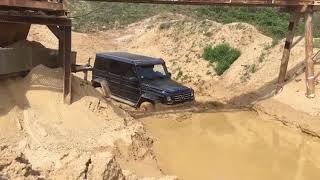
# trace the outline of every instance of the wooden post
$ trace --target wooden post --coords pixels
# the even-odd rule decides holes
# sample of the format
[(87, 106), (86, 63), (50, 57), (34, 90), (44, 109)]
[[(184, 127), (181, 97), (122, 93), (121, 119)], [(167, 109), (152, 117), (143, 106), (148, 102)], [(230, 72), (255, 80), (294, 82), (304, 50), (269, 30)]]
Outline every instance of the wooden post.
[(315, 81), (314, 72), (314, 63), (312, 58), (313, 54), (313, 26), (312, 21), (313, 13), (313, 9), (310, 5), (310, 7), (308, 7), (305, 13), (305, 59), (306, 69), (305, 73), (306, 79), (306, 96), (309, 98), (314, 98), (315, 96), (315, 86), (314, 79)]
[[(88, 71), (86, 71), (88, 70), (84, 71), (84, 80), (87, 81), (88, 79)], [(87, 64), (85, 65), (89, 67), (91, 62), (91, 58), (89, 58)]]
[(63, 91), (64, 99), (64, 103), (69, 104), (71, 104), (71, 85), (72, 81), (71, 70), (71, 26), (63, 26), (62, 29), (64, 37), (64, 57), (63, 61), (64, 75), (64, 79), (63, 77), (64, 82)]
[(277, 94), (282, 91), (284, 83), (286, 78), (286, 74), (292, 46), (292, 43), (294, 36), (295, 31), (300, 19), (300, 12), (298, 11), (294, 11), (296, 12), (291, 12), (290, 23), (289, 21), (288, 31), (282, 57), (281, 62), (280, 70), (278, 78), (277, 86), (276, 90), (276, 94)]
[[(58, 38), (59, 43), (58, 52), (58, 59), (57, 61), (59, 66), (63, 66), (64, 58), (64, 54), (65, 56), (64, 51), (64, 31), (61, 31), (60, 35), (61, 34), (60, 38)], [(61, 62), (62, 62), (62, 64), (58, 63)]]

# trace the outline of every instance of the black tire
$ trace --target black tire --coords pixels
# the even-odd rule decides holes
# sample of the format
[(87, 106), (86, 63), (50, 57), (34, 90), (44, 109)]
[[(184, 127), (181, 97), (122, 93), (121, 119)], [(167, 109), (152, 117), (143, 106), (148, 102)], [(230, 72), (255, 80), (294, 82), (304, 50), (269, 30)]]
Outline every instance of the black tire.
[(103, 94), (105, 97), (109, 98), (111, 96), (111, 92), (109, 88), (108, 82), (104, 80), (100, 83), (100, 84), (102, 88)]
[(91, 81), (91, 83), (94, 88), (101, 87), (100, 83), (99, 83), (95, 81)]

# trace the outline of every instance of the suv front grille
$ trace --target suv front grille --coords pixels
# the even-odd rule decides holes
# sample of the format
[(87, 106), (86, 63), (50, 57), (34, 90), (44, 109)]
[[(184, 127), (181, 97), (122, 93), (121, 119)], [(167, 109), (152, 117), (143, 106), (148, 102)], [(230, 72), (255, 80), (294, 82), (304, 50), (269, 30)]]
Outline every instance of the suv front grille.
[(176, 102), (187, 101), (192, 99), (191, 92), (186, 93), (173, 96), (173, 100)]

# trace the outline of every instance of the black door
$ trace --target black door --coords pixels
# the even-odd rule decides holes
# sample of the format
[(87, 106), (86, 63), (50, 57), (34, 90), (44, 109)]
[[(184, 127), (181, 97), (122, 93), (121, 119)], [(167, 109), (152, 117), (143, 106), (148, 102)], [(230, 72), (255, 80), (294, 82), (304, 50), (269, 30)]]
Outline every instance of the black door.
[(122, 97), (123, 98), (132, 102), (137, 103), (140, 97), (141, 92), (140, 85), (137, 75), (135, 71), (135, 66), (131, 64), (126, 64), (124, 63), (121, 67), (123, 73), (122, 75), (121, 82), (121, 86), (120, 90)]
[(137, 103), (140, 97), (140, 92), (141, 94), (139, 82), (136, 74), (135, 71), (134, 65), (127, 63), (120, 62), (116, 61), (112, 61), (109, 68), (109, 82), (109, 87), (112, 94), (134, 103)]

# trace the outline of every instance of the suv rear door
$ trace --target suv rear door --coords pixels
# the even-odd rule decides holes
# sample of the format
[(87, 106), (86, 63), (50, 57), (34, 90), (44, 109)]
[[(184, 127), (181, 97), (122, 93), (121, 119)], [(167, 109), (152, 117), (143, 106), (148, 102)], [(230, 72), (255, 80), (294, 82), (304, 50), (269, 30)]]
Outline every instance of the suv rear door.
[(128, 100), (132, 102), (137, 103), (140, 97), (141, 92), (140, 88), (140, 84), (138, 80), (137, 75), (135, 71), (135, 66), (131, 64), (117, 61), (112, 61), (110, 67), (110, 78), (115, 80), (110, 85), (110, 89), (112, 92), (111, 88), (112, 84), (118, 87), (118, 88), (114, 90), (113, 94), (122, 98)]

